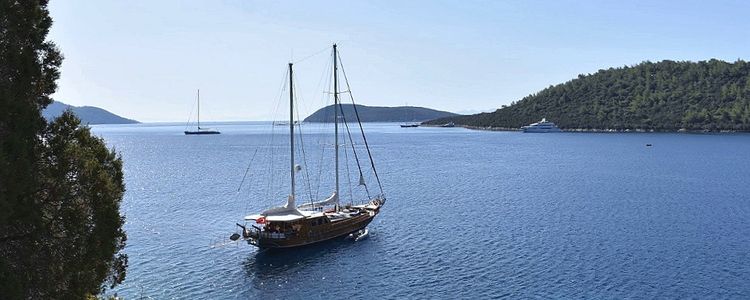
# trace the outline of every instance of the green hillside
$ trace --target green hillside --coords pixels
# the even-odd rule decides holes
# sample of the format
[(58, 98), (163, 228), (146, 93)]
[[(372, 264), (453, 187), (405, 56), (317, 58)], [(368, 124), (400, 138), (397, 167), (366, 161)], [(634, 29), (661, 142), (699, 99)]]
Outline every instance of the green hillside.
[[(381, 107), (361, 105), (357, 104), (357, 111), (362, 122), (418, 122), (440, 118), (454, 116), (459, 116), (453, 113), (426, 108), (420, 107), (405, 106), (397, 107)], [(303, 120), (305, 122), (333, 122), (334, 109), (334, 105), (329, 105), (318, 110)], [(345, 118), (352, 121), (356, 119), (352, 104), (341, 104)]]
[(461, 125), (484, 127), (516, 128), (537, 121), (544, 117), (565, 129), (641, 129), (663, 131), (675, 131), (680, 129), (697, 130), (731, 130), (750, 131), (750, 64), (741, 60), (732, 63), (716, 60), (693, 62), (679, 62), (666, 60), (657, 63), (645, 62), (631, 67), (611, 68), (587, 75), (579, 75), (576, 79), (544, 89), (494, 112), (432, 120), (428, 124), (441, 124), (451, 121)]

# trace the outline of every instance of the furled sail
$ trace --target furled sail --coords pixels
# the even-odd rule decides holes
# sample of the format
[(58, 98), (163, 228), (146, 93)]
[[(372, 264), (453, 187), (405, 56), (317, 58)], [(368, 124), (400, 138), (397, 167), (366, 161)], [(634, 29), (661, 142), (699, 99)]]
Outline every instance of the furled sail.
[(279, 214), (290, 214), (303, 215), (295, 206), (295, 200), (294, 196), (290, 195), (287, 200), (287, 203), (283, 206), (270, 208), (262, 212), (261, 215), (266, 216), (274, 215)]
[(321, 207), (329, 205), (333, 205), (338, 204), (338, 199), (339, 201), (337, 194), (334, 192), (330, 197), (322, 201), (310, 203), (308, 203), (298, 206), (299, 209), (312, 209), (316, 207)]

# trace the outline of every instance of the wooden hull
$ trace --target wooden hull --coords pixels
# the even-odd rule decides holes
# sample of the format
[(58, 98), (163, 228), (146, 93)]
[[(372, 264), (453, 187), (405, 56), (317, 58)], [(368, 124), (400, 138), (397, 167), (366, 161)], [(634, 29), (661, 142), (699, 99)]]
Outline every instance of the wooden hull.
[(364, 228), (374, 219), (378, 212), (376, 211), (371, 211), (348, 219), (342, 220), (319, 226), (306, 226), (296, 233), (285, 238), (275, 238), (260, 236), (253, 238), (247, 240), (249, 244), (262, 248), (291, 248), (309, 245), (345, 236)]

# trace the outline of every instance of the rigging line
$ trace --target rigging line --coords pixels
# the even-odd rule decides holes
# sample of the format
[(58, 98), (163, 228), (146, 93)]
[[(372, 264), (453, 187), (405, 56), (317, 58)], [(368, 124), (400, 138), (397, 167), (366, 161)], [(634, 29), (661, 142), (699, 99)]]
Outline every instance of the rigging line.
[[(281, 99), (286, 81), (285, 81), (287, 69), (282, 77), (281, 83), (278, 88), (277, 93), (277, 104), (274, 111), (273, 116), (277, 115), (279, 108)], [(273, 125), (272, 123), (271, 134), (271, 138), (266, 141), (265, 151), (270, 151), (273, 153), (272, 145), (273, 137)], [(250, 181), (248, 188), (248, 196), (251, 196), (252, 188), (254, 181)], [(255, 152), (248, 166), (248, 171), (259, 149), (257, 147)], [(245, 201), (244, 211), (247, 212), (248, 211), (249, 201)], [(268, 196), (270, 194), (270, 179), (269, 181), (269, 187), (266, 191)], [(272, 159), (268, 169), (271, 173), (272, 164), (273, 160)], [(268, 179), (269, 176), (262, 178)], [(266, 199), (271, 199), (270, 197), (266, 197)], [(249, 173), (246, 171), (245, 176)], [(259, 185), (263, 185), (260, 182)], [(242, 183), (239, 187), (241, 188)], [(243, 180), (244, 182), (244, 175)]]
[(271, 191), (273, 187), (274, 178), (273, 174), (274, 156), (275, 153), (274, 148), (275, 126), (276, 122), (275, 120), (278, 114), (280, 108), (280, 104), (283, 92), (286, 90), (286, 82), (285, 78), (288, 74), (288, 70), (286, 70), (282, 78), (280, 87), (277, 98), (274, 112), (272, 116), (273, 120), (271, 127), (270, 137), (268, 141), (268, 148), (270, 153), (267, 167), (268, 173), (267, 179), (266, 186), (267, 184), (266, 193), (266, 199), (273, 199)]
[[(275, 179), (273, 167), (274, 165), (276, 156), (275, 153), (274, 139), (275, 135), (275, 127), (272, 123), (271, 130), (271, 137), (269, 140), (269, 144), (270, 158), (269, 162), (268, 167), (269, 172), (267, 190), (267, 195), (266, 199), (271, 199), (275, 196), (272, 192), (274, 185)], [(286, 78), (288, 74), (288, 70), (286, 70), (282, 78), (280, 89), (277, 100), (276, 107), (273, 117), (275, 119), (279, 112), (282, 100), (283, 94), (287, 87), (287, 83)]]
[[(252, 191), (253, 185), (253, 181), (249, 181), (248, 188), (247, 187), (248, 193), (249, 196), (251, 191)], [(245, 203), (243, 210), (243, 212), (247, 212), (248, 211), (249, 201), (245, 201), (244, 203)], [(248, 171), (252, 165), (252, 160), (254, 159), (255, 155), (254, 153), (253, 158), (251, 161), (248, 165)], [(258, 150), (258, 148), (257, 147), (256, 150), (256, 154)], [(242, 185), (241, 183), (240, 188)], [(246, 173), (247, 175), (247, 170)], [(239, 196), (238, 199), (240, 198)]]
[(310, 183), (310, 178), (308, 168), (306, 153), (304, 146), (304, 142), (302, 140), (301, 123), (298, 127), (300, 144), (300, 149), (302, 154), (304, 169), (304, 175), (309, 198), (311, 203), (313, 203), (312, 191)]
[[(320, 158), (318, 162), (318, 170), (316, 186), (315, 199), (320, 199), (320, 191), (322, 184), (323, 163), (325, 156), (325, 151), (328, 149), (324, 139), (322, 137), (319, 141), (321, 145), (321, 149)], [(333, 69), (329, 67), (333, 64), (332, 59), (326, 60), (327, 62), (323, 72), (322, 73), (318, 85), (318, 89), (324, 85), (330, 90), (332, 87), (332, 77), (330, 75)], [(322, 107), (324, 107), (323, 116), (323, 121), (321, 124), (321, 129), (329, 129), (331, 123), (326, 122), (330, 115), (330, 111), (325, 109), (330, 101), (332, 95), (324, 93), (321, 93), (321, 97)], [(332, 52), (330, 56), (332, 58), (333, 54)]]
[[(360, 129), (363, 140), (370, 160), (371, 166), (376, 178), (379, 188), (381, 195), (383, 195), (383, 190), (382, 185), (377, 172), (367, 140), (363, 129), (361, 120), (359, 116), (355, 101), (354, 102), (353, 94), (349, 92), (353, 107)], [(340, 55), (339, 55), (338, 59), (341, 66), (342, 74), (344, 75), (346, 86), (347, 84), (347, 90), (351, 90), (350, 86)]]
[(191, 105), (191, 109), (185, 128), (186, 131), (189, 127), (192, 116), (192, 114), (195, 108), (195, 105)]
[[(332, 63), (332, 60), (326, 60), (326, 64), (316, 87), (316, 90), (321, 90), (324, 84), (324, 80), (326, 80), (327, 85), (326, 83), (328, 89), (330, 89), (331, 81), (331, 76), (329, 76), (330, 72), (331, 72), (330, 67)], [(327, 103), (327, 100), (325, 96), (326, 91), (324, 90), (320, 100), (325, 100), (323, 104), (323, 107), (325, 107)]]
[(342, 151), (344, 152), (346, 169), (346, 175), (348, 184), (348, 188), (350, 196), (350, 204), (353, 200), (353, 195), (351, 179), (351, 174), (349, 166), (349, 159), (348, 152), (346, 151)]
[(325, 67), (318, 82), (316, 89), (318, 91), (322, 90), (319, 100), (318, 100), (322, 108), (321, 114), (323, 115), (322, 124), (321, 128), (325, 129), (327, 124), (328, 117), (330, 116), (330, 111), (326, 109), (328, 107), (328, 103), (330, 99), (330, 95), (326, 91), (331, 88), (331, 83), (329, 67), (332, 62), (328, 62)]
[(293, 61), (294, 64), (297, 64), (310, 58), (318, 55), (321, 53), (325, 52), (326, 50), (330, 49), (330, 46), (328, 46), (324, 48), (299, 60)]
[[(302, 159), (304, 167), (306, 182), (307, 184), (308, 196), (310, 199), (311, 204), (314, 203), (312, 196), (312, 190), (310, 184), (310, 178), (308, 170), (307, 158), (305, 149), (303, 136), (302, 129), (302, 123), (301, 121), (297, 123), (300, 147)], [(295, 105), (296, 110), (295, 111), (297, 115), (297, 119), (301, 120), (299, 113), (299, 105)], [(300, 103), (299, 99), (302, 96), (296, 96), (300, 93), (294, 93), (296, 103)], [(296, 79), (295, 82), (299, 82)], [(297, 83), (295, 86), (299, 85)], [(295, 122), (292, 120), (293, 124)]]
[[(342, 112), (342, 117), (349, 139), (352, 150), (354, 154), (355, 160), (356, 160), (359, 173), (359, 176), (362, 177), (363, 175), (361, 166), (359, 160), (358, 155), (354, 146), (354, 142), (351, 133), (349, 126), (344, 113), (343, 114)], [(365, 183), (365, 189), (369, 198), (370, 196), (369, 189)], [(339, 106), (342, 111), (343, 112), (343, 107), (341, 103), (339, 103)]]
[(325, 152), (325, 147), (322, 147), (320, 158), (318, 162), (318, 166), (319, 166), (318, 170), (318, 174), (317, 178), (315, 195), (314, 199), (320, 199), (319, 196), (320, 192), (322, 169), (323, 171), (323, 160)]
[(248, 165), (242, 179), (240, 184), (237, 190), (238, 194), (240, 192), (241, 188), (243, 185), (247, 175), (251, 167), (253, 161), (258, 151), (258, 148), (256, 148)]

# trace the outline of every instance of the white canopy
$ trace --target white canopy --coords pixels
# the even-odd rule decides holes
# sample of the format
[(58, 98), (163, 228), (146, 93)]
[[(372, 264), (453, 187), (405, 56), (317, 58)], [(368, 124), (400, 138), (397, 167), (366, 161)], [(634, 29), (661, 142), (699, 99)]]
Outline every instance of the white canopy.
[(316, 207), (337, 204), (338, 202), (338, 198), (336, 193), (334, 192), (330, 197), (322, 201), (301, 205), (298, 207), (294, 207), (294, 196), (289, 196), (287, 202), (284, 206), (274, 207), (266, 210), (259, 214), (255, 214), (244, 217), (245, 221), (256, 221), (262, 217), (269, 221), (280, 221), (280, 222), (297, 220), (317, 214), (323, 214), (322, 212), (318, 212), (307, 210)]
[(247, 221), (256, 221), (262, 217), (271, 222), (276, 221), (282, 221), (280, 222), (298, 220), (307, 217), (318, 215), (323, 215), (323, 212), (303, 211), (299, 211), (298, 210), (299, 214), (284, 214), (280, 213), (269, 215), (257, 214), (249, 215), (244, 218)]
[(284, 214), (264, 216), (259, 214), (253, 214), (255, 215), (250, 215), (245, 217), (246, 222), (247, 221), (255, 221), (261, 218), (261, 217), (265, 217), (266, 220), (271, 222), (278, 221), (284, 222), (287, 221), (292, 221), (304, 218), (305, 217), (304, 215), (290, 214)]

